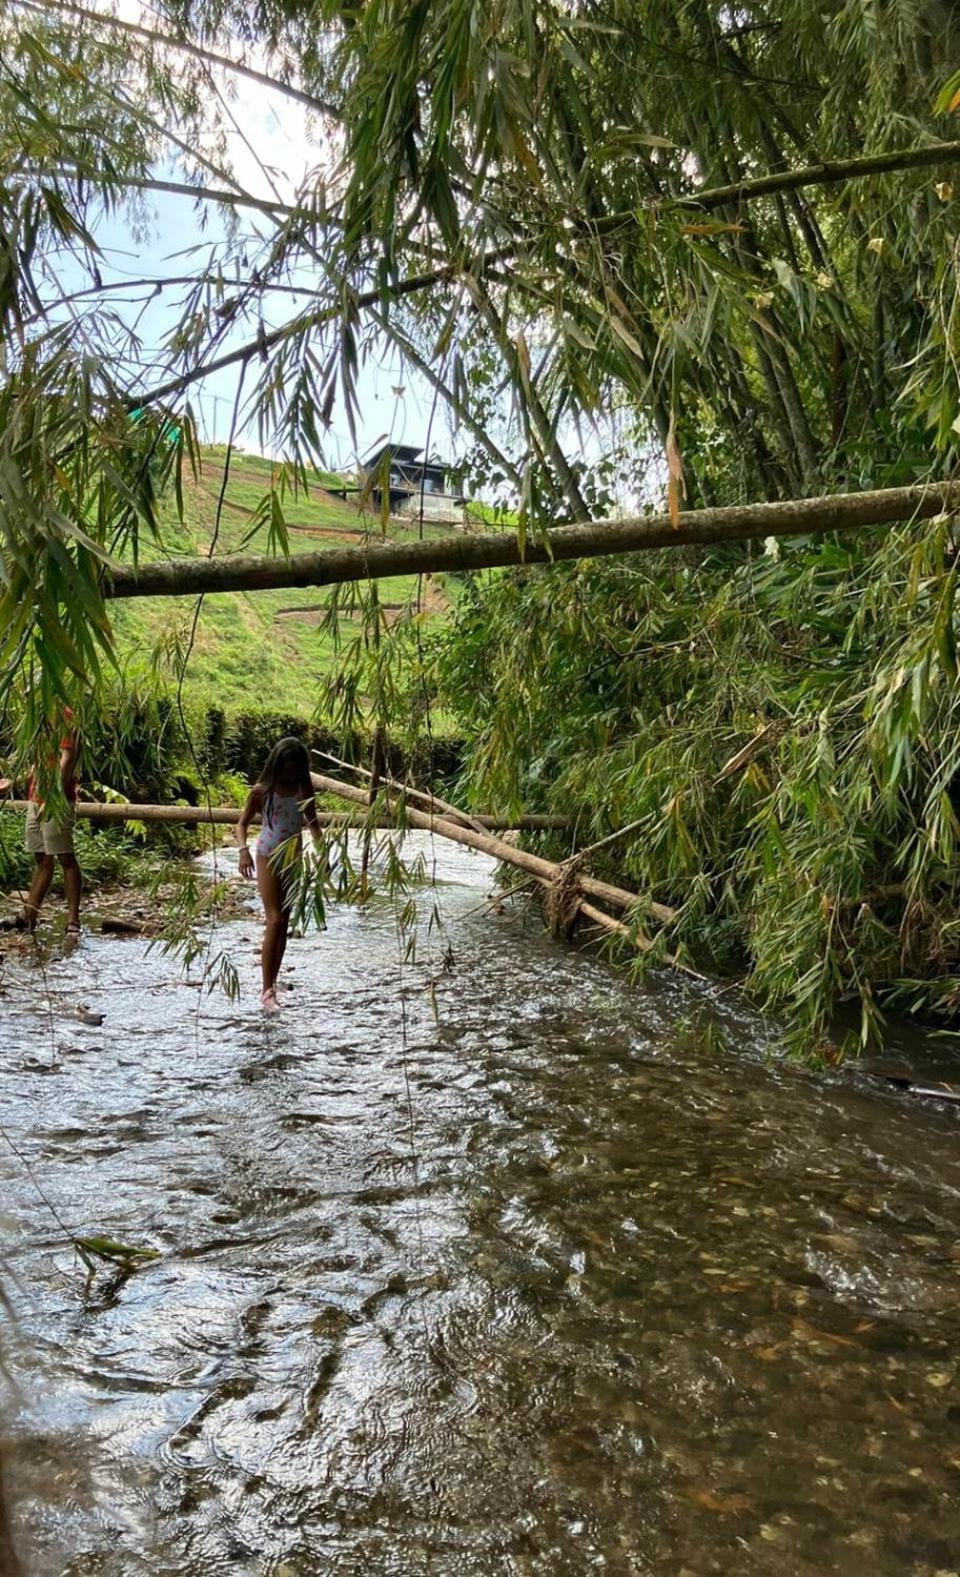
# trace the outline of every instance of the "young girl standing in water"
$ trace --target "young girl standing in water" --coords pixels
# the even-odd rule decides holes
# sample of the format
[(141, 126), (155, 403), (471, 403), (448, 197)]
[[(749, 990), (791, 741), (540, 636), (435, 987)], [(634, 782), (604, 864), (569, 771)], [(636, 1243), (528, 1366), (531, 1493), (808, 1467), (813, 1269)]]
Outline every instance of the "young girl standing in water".
[[(247, 878), (256, 877), (265, 913), (265, 927), (261, 951), (262, 973), (261, 1008), (269, 1014), (280, 1010), (275, 987), (286, 947), (290, 912), (302, 849), (302, 829), (305, 821), (317, 845), (320, 833), (310, 776), (308, 751), (301, 740), (289, 736), (275, 745), (249, 795), (237, 827), (240, 874)], [(248, 827), (256, 814), (262, 815), (262, 828), (257, 841), (255, 862), (247, 846)]]

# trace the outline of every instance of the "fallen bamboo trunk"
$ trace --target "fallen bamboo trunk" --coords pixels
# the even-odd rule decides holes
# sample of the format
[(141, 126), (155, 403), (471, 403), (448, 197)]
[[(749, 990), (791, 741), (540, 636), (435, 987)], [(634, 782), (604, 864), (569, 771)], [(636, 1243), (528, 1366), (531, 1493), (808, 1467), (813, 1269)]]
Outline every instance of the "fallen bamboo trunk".
[[(425, 830), (432, 831), (488, 853), (493, 857), (526, 870), (548, 885), (555, 881), (561, 869), (560, 865), (491, 836), (445, 818), (418, 811), (407, 804), (404, 817), (410, 825)], [(579, 872), (578, 879), (584, 892), (622, 911), (629, 910), (644, 902), (638, 894)], [(354, 803), (365, 805), (369, 802), (364, 791), (319, 774), (311, 774), (313, 785), (319, 791), (340, 796)], [(652, 917), (664, 924), (676, 919), (676, 910), (652, 901), (646, 906)]]
[[(181, 825), (236, 825), (242, 812), (234, 807), (174, 806), (131, 803), (102, 804), (80, 800), (75, 807), (78, 818), (101, 822), (137, 821)], [(563, 829), (567, 824), (565, 818), (534, 815), (516, 818), (476, 817), (489, 831), (537, 831)], [(367, 827), (371, 824), (366, 817), (336, 812), (318, 811), (318, 821), (322, 827)], [(27, 811), (29, 801), (0, 798), (0, 809), (23, 813)], [(374, 824), (379, 829), (388, 829), (396, 825), (395, 820), (382, 818)], [(366, 794), (360, 794), (360, 803), (367, 804)]]
[(667, 513), (560, 527), (521, 545), (516, 532), (490, 532), (405, 543), (379, 541), (294, 556), (184, 559), (117, 567), (106, 573), (103, 590), (106, 597), (173, 596), (340, 584), (390, 576), (444, 571), (473, 572), (485, 569), (637, 552), (663, 547), (734, 543), (755, 539), (829, 533), (930, 518), (946, 510), (960, 508), (960, 482), (942, 482), (925, 485), (778, 502), (704, 509), (685, 513), (676, 525)]
[[(373, 793), (376, 785), (381, 784), (404, 795), (408, 800), (412, 799), (454, 820), (482, 831), (485, 826), (481, 818), (462, 812), (456, 807), (435, 795), (409, 786), (381, 773), (374, 779), (374, 773), (357, 764), (349, 763), (329, 753), (313, 749), (312, 754), (338, 767), (352, 772), (368, 781), (370, 785), (369, 793)], [(560, 830), (568, 830), (570, 825), (569, 819), (560, 817), (543, 817), (544, 823)]]
[[(446, 818), (425, 813), (405, 804), (403, 815), (410, 826), (434, 833), (528, 872), (545, 888), (553, 889), (567, 871), (572, 873), (571, 863), (561, 864), (550, 861), (498, 838)], [(591, 897), (600, 898), (625, 913), (643, 903), (640, 895), (595, 879), (577, 871), (575, 877), (580, 889)], [(642, 932), (632, 930), (580, 897), (576, 903), (595, 923), (629, 936), (641, 950), (647, 950), (654, 944)], [(320, 774), (310, 774), (315, 790), (340, 796), (353, 803), (366, 804), (367, 797), (364, 791)], [(663, 905), (651, 903), (646, 906), (653, 917), (666, 924), (675, 917), (675, 911)]]
[[(561, 866), (491, 835), (499, 831), (537, 831), (563, 827), (563, 818), (533, 815), (501, 820), (490, 816), (472, 818), (482, 823), (483, 831), (452, 819), (417, 810), (407, 804), (404, 819), (411, 826), (438, 833), (529, 872), (545, 886), (553, 885)], [(135, 821), (189, 826), (204, 825), (237, 825), (241, 812), (235, 807), (164, 806), (134, 803), (107, 804), (79, 801), (76, 806), (77, 818), (105, 823)], [(582, 873), (577, 877), (584, 892), (624, 912), (642, 902), (637, 894)], [(368, 810), (368, 793), (332, 778), (312, 773), (314, 787)], [(321, 827), (370, 827), (368, 816), (319, 811), (318, 820)], [(651, 916), (663, 924), (674, 920), (676, 912), (667, 906), (652, 901), (647, 906)], [(0, 798), (0, 810), (26, 813), (29, 801)], [(378, 820), (375, 824), (381, 831), (397, 826), (396, 818)]]
[(637, 931), (633, 931), (622, 921), (610, 915), (605, 911), (581, 898), (579, 909), (584, 918), (606, 931), (621, 935), (642, 951), (649, 951), (653, 944), (647, 937)]

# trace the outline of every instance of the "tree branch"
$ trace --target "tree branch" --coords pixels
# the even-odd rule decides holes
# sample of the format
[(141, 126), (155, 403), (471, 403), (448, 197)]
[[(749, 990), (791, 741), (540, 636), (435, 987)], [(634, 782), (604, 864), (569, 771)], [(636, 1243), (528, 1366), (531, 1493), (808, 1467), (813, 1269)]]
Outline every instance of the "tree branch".
[(53, 179), (80, 180), (89, 185), (102, 185), (179, 195), (229, 206), (251, 208), (274, 217), (291, 218), (308, 213), (307, 209), (269, 199), (260, 199), (250, 194), (223, 189), (124, 173), (113, 177), (94, 171), (75, 169), (61, 166), (54, 170), (46, 170), (21, 167), (13, 173), (19, 178), (35, 179), (39, 181)]
[(468, 275), (466, 281), (468, 291), (498, 344), (517, 390), (524, 398), (531, 427), (544, 458), (553, 465), (562, 494), (566, 499), (574, 518), (586, 516), (588, 512), (577, 483), (552, 424), (542, 403), (529, 366), (525, 366), (517, 346), (510, 338), (506, 321), (499, 316), (483, 282)]
[(777, 192), (794, 191), (803, 187), (839, 184), (849, 180), (904, 170), (960, 161), (960, 140), (909, 149), (867, 155), (846, 161), (815, 164), (744, 179), (729, 185), (705, 190), (686, 198), (677, 199), (677, 206), (710, 209), (741, 200), (750, 200)]
[(16, 0), (22, 9), (43, 13), (52, 11), (76, 16), (190, 55), (207, 64), (229, 70), (296, 101), (317, 112), (338, 120), (342, 118), (339, 110), (327, 101), (263, 72), (183, 38), (176, 37), (142, 25), (123, 20), (115, 15), (94, 10), (68, 0)]
[[(149, 290), (149, 296), (137, 300), (136, 305), (145, 305), (151, 298), (169, 289), (187, 286), (220, 285), (226, 293), (222, 311), (226, 314), (229, 309), (230, 293), (258, 287), (258, 282), (248, 279), (234, 279), (227, 275), (211, 274), (188, 274), (177, 276), (148, 276), (138, 279), (107, 281), (43, 301), (43, 310), (23, 318), (23, 327), (28, 327), (49, 313), (87, 299), (120, 292), (131, 292), (131, 302), (134, 293), (141, 290)], [(277, 293), (301, 297), (310, 295), (309, 287), (273, 282), (261, 284), (265, 293)]]
[[(870, 176), (935, 165), (960, 162), (960, 140), (861, 156), (846, 161), (826, 162), (777, 171), (684, 195), (654, 200), (648, 206), (690, 209), (702, 212), (777, 193), (841, 183)], [(631, 209), (590, 222), (590, 232), (604, 234), (636, 221), (637, 213)]]
[(502, 531), (412, 542), (374, 542), (291, 557), (177, 560), (118, 567), (104, 581), (106, 597), (172, 596), (327, 585), (441, 571), (471, 573), (490, 568), (624, 554), (664, 547), (736, 543), (760, 538), (811, 535), (927, 519), (949, 509), (960, 509), (960, 481), (861, 493), (690, 511), (676, 527), (667, 513), (557, 528), (522, 548), (516, 535)]
[[(334, 319), (342, 311), (340, 306), (326, 308), (310, 317), (286, 324), (213, 360), (194, 367), (130, 402), (140, 407), (163, 400), (179, 393), (191, 385), (224, 368), (238, 364), (279, 344), (282, 340), (306, 329), (318, 327)], [(450, 281), (454, 276), (452, 269), (437, 269), (400, 281), (389, 288), (389, 295), (395, 299)], [(383, 304), (384, 289), (375, 288), (355, 296), (355, 304), (358, 308)]]

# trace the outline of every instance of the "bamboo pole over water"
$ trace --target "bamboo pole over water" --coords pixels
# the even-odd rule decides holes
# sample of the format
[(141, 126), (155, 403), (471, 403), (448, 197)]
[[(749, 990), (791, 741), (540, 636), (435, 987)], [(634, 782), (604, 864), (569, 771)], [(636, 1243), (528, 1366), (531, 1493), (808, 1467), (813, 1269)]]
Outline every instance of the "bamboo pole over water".
[[(625, 914), (643, 902), (638, 894), (592, 877), (578, 869), (576, 856), (564, 863), (555, 863), (496, 836), (496, 831), (538, 830), (570, 824), (555, 816), (527, 816), (504, 822), (490, 816), (472, 819), (485, 823), (482, 828), (441, 815), (418, 810), (405, 801), (401, 810), (398, 796), (392, 796), (387, 817), (381, 812), (374, 824), (378, 829), (394, 829), (406, 826), (426, 831), (523, 870), (543, 888), (552, 893), (569, 877), (571, 907), (599, 927), (627, 939), (643, 952), (655, 945), (639, 928), (632, 928), (588, 900), (596, 898)], [(186, 825), (236, 825), (242, 812), (236, 807), (201, 807), (79, 801), (76, 806), (77, 818), (105, 823), (143, 822)], [(310, 774), (314, 788), (358, 807), (357, 813), (317, 812), (321, 827), (369, 829), (369, 805), (368, 792), (324, 775)], [(675, 918), (675, 910), (655, 902), (646, 903), (647, 914), (663, 924)], [(0, 797), (0, 811), (25, 813), (30, 802)], [(676, 965), (679, 961), (669, 956), (664, 961)]]
[[(177, 806), (133, 803), (104, 804), (80, 800), (75, 807), (78, 818), (105, 823), (135, 821), (181, 825), (236, 825), (242, 812), (236, 807)], [(569, 827), (568, 818), (541, 814), (509, 818), (486, 816), (474, 818), (490, 831), (531, 831), (564, 830)], [(366, 827), (371, 825), (365, 816), (341, 812), (318, 811), (319, 825), (326, 827)], [(0, 810), (24, 813), (28, 808), (29, 801), (0, 798)], [(396, 828), (396, 819), (381, 818), (375, 824), (378, 829)], [(359, 803), (367, 804), (366, 796), (361, 794)]]
[[(431, 811), (483, 831), (485, 824), (481, 818), (463, 812), (449, 802), (434, 795), (411, 787), (388, 776), (381, 774), (376, 782), (405, 796), (407, 800), (413, 800)], [(369, 782), (368, 795), (374, 792), (375, 784), (374, 773), (358, 764), (349, 763), (327, 752), (313, 749), (310, 754), (326, 760), (335, 766), (353, 773)], [(569, 819), (564, 819), (564, 831), (570, 827)]]
[(398, 575), (438, 572), (477, 572), (483, 569), (633, 553), (663, 547), (738, 543), (748, 540), (829, 533), (927, 519), (950, 509), (960, 509), (960, 482), (942, 482), (925, 485), (805, 499), (689, 511), (675, 525), (667, 513), (560, 527), (522, 545), (513, 531), (473, 533), (406, 543), (377, 541), (286, 557), (246, 557), (185, 559), (116, 567), (105, 575), (104, 595), (115, 598), (188, 595), (341, 584)]

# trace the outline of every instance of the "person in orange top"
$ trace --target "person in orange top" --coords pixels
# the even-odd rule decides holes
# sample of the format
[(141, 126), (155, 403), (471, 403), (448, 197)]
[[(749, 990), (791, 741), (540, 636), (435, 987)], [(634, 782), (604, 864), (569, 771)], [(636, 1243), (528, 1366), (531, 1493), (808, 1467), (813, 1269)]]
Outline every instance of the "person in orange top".
[[(67, 809), (52, 817), (44, 816), (46, 806), (40, 799), (36, 772), (31, 776), (28, 789), (29, 804), (26, 818), (25, 847), (35, 858), (35, 872), (17, 927), (34, 932), (40, 909), (51, 885), (56, 859), (61, 862), (67, 909), (67, 935), (79, 936), (80, 930), (80, 906), (82, 894), (82, 875), (74, 849), (73, 835), (77, 794), (77, 767), (79, 740), (70, 710), (65, 708), (63, 729), (59, 744), (59, 777)], [(56, 767), (56, 757), (52, 753), (47, 763), (48, 768)], [(7, 787), (7, 780), (2, 780), (0, 789)]]

